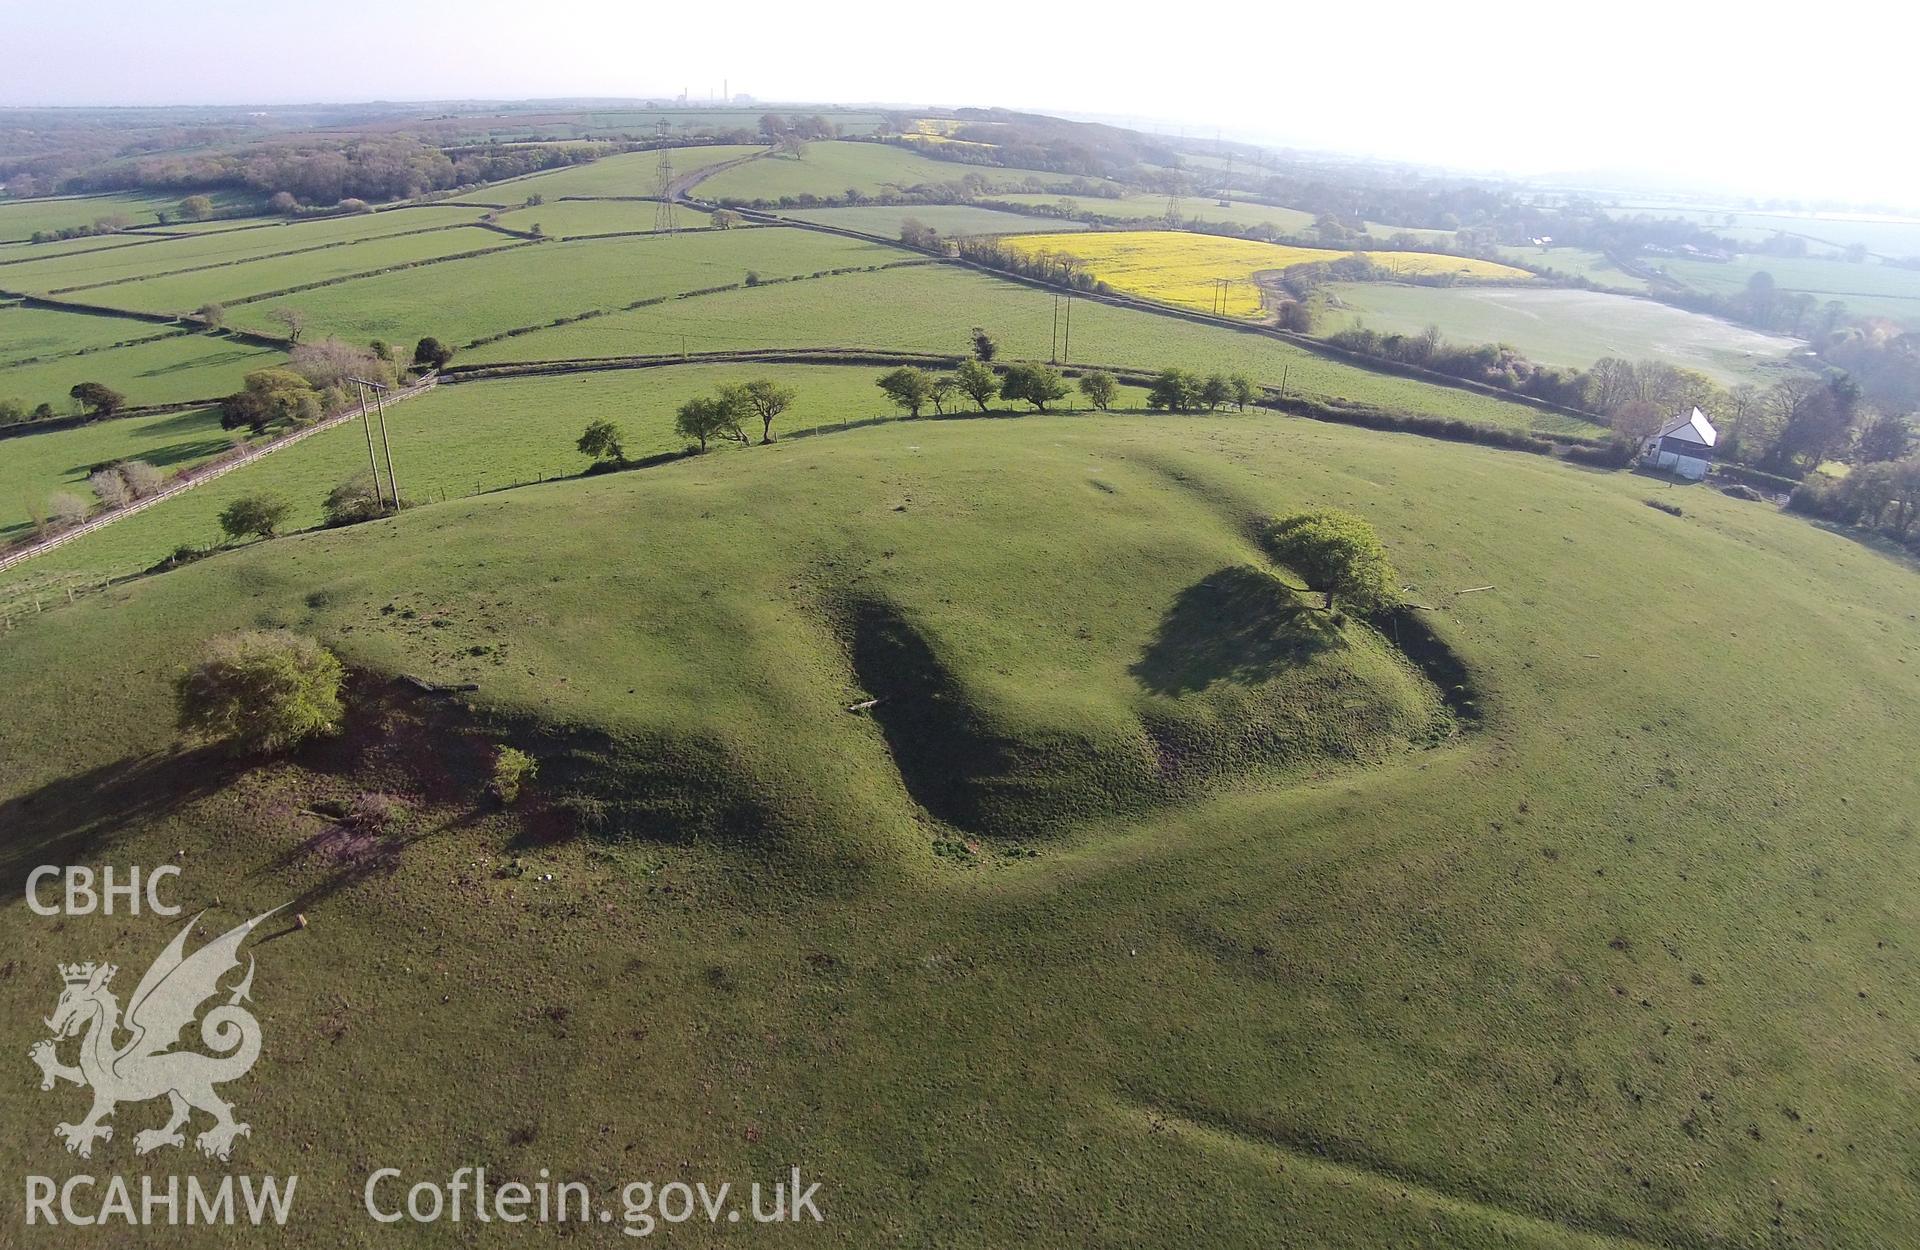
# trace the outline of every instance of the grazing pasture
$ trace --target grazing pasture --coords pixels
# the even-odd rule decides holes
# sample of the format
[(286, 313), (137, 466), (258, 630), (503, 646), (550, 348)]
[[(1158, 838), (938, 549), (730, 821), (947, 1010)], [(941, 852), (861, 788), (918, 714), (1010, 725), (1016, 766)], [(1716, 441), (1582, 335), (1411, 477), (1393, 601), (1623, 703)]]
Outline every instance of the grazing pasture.
[(1086, 228), (1082, 223), (1030, 216), (969, 205), (868, 205), (841, 208), (780, 210), (782, 216), (894, 238), (898, 238), (902, 223), (911, 218), (937, 231), (943, 238), (1033, 233), (1052, 233)]
[[(230, 320), (237, 324), (248, 321), (240, 306), (246, 300), (268, 297), (269, 306), (283, 300), (272, 293), (470, 253), (528, 246), (524, 241), (472, 227), (361, 239), (344, 245), (275, 255), (150, 277), (137, 277), (76, 293), (73, 297), (92, 304), (152, 313), (186, 314), (208, 302), (227, 304)], [(259, 316), (265, 309), (253, 309), (251, 328), (266, 329)], [(297, 292), (283, 298), (305, 297), (309, 292)]]
[[(674, 432), (674, 413), (681, 401), (729, 382), (769, 376), (795, 388), (798, 401), (776, 426), (775, 437), (822, 425), (900, 415), (873, 383), (879, 369), (823, 366), (694, 366), (447, 385), (387, 410), (388, 431), (402, 497), (427, 502), (579, 473), (593, 462), (574, 445), (586, 423), (602, 417), (621, 425), (630, 459), (683, 449), (688, 441)], [(326, 492), (368, 466), (365, 436), (357, 420), (318, 434), (245, 468), (38, 557), (25, 570), (36, 575), (71, 573), (113, 577), (149, 567), (181, 545), (208, 546), (221, 541), (217, 515), (233, 498), (263, 490), (280, 495), (293, 505), (287, 528), (319, 526)], [(30, 445), (36, 456), (6, 471), (0, 486), (17, 496), (2, 501), (10, 510), (59, 486), (58, 473), (105, 458), (141, 455), (140, 447), (220, 442), (207, 456), (227, 445), (211, 410), (94, 425), (75, 431), (0, 441), (0, 454)]]
[(1674, 281), (1695, 290), (1722, 296), (1743, 291), (1756, 273), (1770, 274), (1779, 292), (1811, 294), (1820, 305), (1834, 300), (1845, 305), (1852, 316), (1883, 316), (1920, 329), (1920, 270), (1873, 262), (1848, 262), (1844, 260), (1743, 255), (1731, 263), (1663, 258), (1650, 264)]
[(538, 195), (550, 202), (566, 197), (650, 197), (659, 195), (659, 172), (663, 161), (670, 158), (676, 179), (733, 160), (753, 156), (766, 150), (759, 145), (707, 145), (627, 153), (604, 157), (589, 163), (530, 175), (493, 184), (474, 192), (471, 199), (510, 208), (522, 205), (528, 196)]
[[(549, 200), (542, 204), (501, 213), (495, 218), (496, 223), (513, 230), (530, 231), (537, 223), (547, 237), (562, 239), (616, 233), (649, 232), (655, 229), (658, 203), (653, 201), (600, 199), (596, 200)], [(707, 213), (686, 204), (676, 204), (674, 212), (677, 229), (706, 227), (712, 221)]]
[[(41, 293), (72, 291), (89, 302), (113, 303), (112, 298), (77, 294), (136, 279), (215, 266), (237, 267), (236, 262), (302, 253), (332, 252), (334, 260), (364, 262), (364, 252), (354, 250), (368, 240), (400, 236), (435, 238), (438, 243), (459, 242), (470, 248), (488, 245), (484, 232), (446, 229), (475, 222), (481, 209), (431, 206), (162, 238), (148, 238), (136, 245), (35, 259), (25, 259), (0, 267), (0, 289)], [(22, 256), (39, 256), (41, 245), (22, 252)], [(420, 234), (424, 231), (439, 231), (438, 236)]]
[[(1283, 235), (1303, 235), (1311, 229), (1314, 218), (1310, 212), (1239, 201), (1223, 209), (1211, 197), (1187, 194), (1180, 201), (1181, 220), (1188, 223), (1225, 223), (1247, 228), (1269, 225)], [(1070, 200), (1074, 211), (1096, 214), (1125, 221), (1157, 224), (1165, 222), (1168, 196), (1131, 192), (1117, 198), (1025, 193), (1003, 193), (993, 197), (1011, 202), (1054, 207)]]
[[(246, 373), (285, 361), (278, 350), (250, 345), (227, 337), (193, 333), (173, 335), (80, 354), (47, 357), (36, 362), (0, 368), (0, 398), (15, 399), (29, 408), (46, 401), (62, 412), (72, 409), (67, 393), (77, 382), (100, 382), (125, 394), (130, 405), (172, 404), (218, 397), (238, 389)], [(122, 319), (127, 334), (137, 337), (166, 333), (166, 326)]]
[(0, 305), (0, 397), (7, 397), (7, 369), (28, 361), (89, 353), (113, 345), (180, 333), (168, 326), (119, 317), (99, 316), (9, 303)]
[(206, 408), (102, 421), (74, 428), (0, 438), (0, 543), (18, 537), (28, 529), (33, 518), (46, 516), (46, 498), (57, 491), (69, 491), (92, 503), (95, 497), (87, 481), (93, 466), (125, 459), (143, 460), (166, 473), (199, 464), (229, 449), (237, 437), (220, 428), (218, 409)]
[(1498, 249), (1503, 256), (1517, 265), (1588, 280), (1600, 286), (1645, 292), (1651, 286), (1647, 280), (1623, 271), (1601, 252), (1589, 249), (1555, 246), (1544, 248), (1532, 246), (1511, 246)]
[(989, 188), (1016, 187), (1032, 179), (1047, 184), (1065, 181), (1059, 174), (939, 161), (896, 146), (867, 142), (825, 141), (806, 144), (800, 156), (768, 155), (699, 180), (692, 193), (699, 200), (745, 203), (811, 196), (823, 199), (843, 197), (851, 190), (870, 197), (975, 179)]
[[(982, 325), (1000, 340), (1002, 359), (1048, 360), (1058, 354), (1053, 293), (953, 265), (923, 265), (713, 294), (605, 316), (499, 340), (462, 354), (457, 364), (641, 355), (763, 347), (859, 347), (961, 355), (970, 351), (970, 329)], [(1245, 373), (1258, 381), (1306, 395), (1349, 400), (1481, 424), (1564, 432), (1593, 432), (1586, 422), (1488, 395), (1364, 369), (1270, 337), (1080, 299), (1073, 302), (1065, 359), (1073, 363)]]
[(1827, 212), (1758, 211), (1740, 208), (1701, 207), (1659, 202), (1630, 202), (1608, 210), (1615, 216), (1677, 217), (1694, 221), (1717, 233), (1732, 233), (1737, 237), (1758, 239), (1780, 234), (1796, 235), (1839, 250), (1858, 245), (1877, 255), (1889, 257), (1920, 256), (1920, 218), (1899, 215)]
[[(1258, 317), (1266, 304), (1256, 276), (1305, 264), (1338, 260), (1354, 253), (1340, 250), (1296, 247), (1235, 238), (1170, 231), (1139, 231), (1017, 237), (1006, 243), (1008, 250), (1025, 257), (1046, 256), (1073, 262), (1076, 268), (1122, 293), (1189, 308), (1247, 318)], [(1398, 274), (1456, 277), (1471, 280), (1521, 281), (1533, 278), (1526, 271), (1489, 261), (1419, 251), (1361, 253), (1377, 265)], [(1223, 299), (1216, 295), (1216, 282), (1226, 282)]]
[[(0, 201), (0, 244), (28, 241), (37, 232), (89, 226), (106, 219), (123, 220), (128, 227), (141, 228), (156, 225), (160, 213), (174, 216), (182, 195), (139, 192)], [(212, 196), (218, 209), (246, 201), (246, 197), (223, 194)]]
[[(902, 423), (418, 508), (393, 520), (250, 546), (29, 617), (0, 648), (0, 801), (20, 872), (50, 846), (127, 863), (167, 863), (182, 847), (220, 925), (296, 897), (313, 927), (262, 947), (257, 989), (275, 1029), (247, 1090), (246, 1168), (301, 1177), (302, 1230), (332, 1244), (362, 1236), (366, 1140), (442, 1174), (449, 1143), (481, 1142), (498, 1173), (625, 1177), (655, 1159), (718, 1177), (818, 1176), (832, 1234), (853, 1243), (1072, 1244), (1114, 1227), (1151, 1244), (1434, 1246), (1901, 1246), (1919, 1214), (1904, 1126), (1920, 1116), (1913, 1066), (1910, 744), (1920, 737), (1920, 581), (1882, 553), (1770, 509), (1693, 489), (1679, 518), (1645, 507), (1646, 481), (1488, 449), (1271, 418), (1060, 417)], [(266, 624), (301, 630), (363, 673), (346, 738), (261, 767), (176, 751), (171, 681), (209, 634)], [(1385, 632), (1306, 607), (1248, 530), (1262, 516), (1328, 505), (1368, 518), (1459, 672), (1455, 714)], [(339, 855), (312, 803), (396, 790), (407, 805), (377, 860)], [(16, 901), (0, 934), (47, 1004), (74, 939)], [(540, 759), (523, 816), (484, 801), (470, 755), (506, 740)], [(43, 1121), (53, 1098), (25, 1080), (0, 1084), (7, 1122)], [(156, 943), (144, 923), (86, 953), (136, 967)], [(399, 693), (395, 673), (475, 685), (458, 703)], [(28, 1173), (56, 1146), (9, 1136), (0, 1162)], [(358, 1135), (297, 1132), (350, 1116)]]
[(520, 243), (486, 232), (474, 232), (512, 246), (489, 253), (340, 283), (228, 310), (234, 324), (271, 331), (270, 309), (283, 303), (307, 313), (311, 333), (330, 333), (363, 342), (376, 338), (407, 343), (429, 333), (456, 347), (483, 336), (586, 312), (616, 309), (643, 299), (744, 282), (750, 272), (772, 279), (843, 267), (885, 264), (904, 258), (899, 249), (790, 228), (773, 228), (566, 242)]
[(1800, 340), (1761, 332), (1713, 317), (1630, 296), (1571, 289), (1512, 287), (1430, 287), (1375, 283), (1335, 283), (1326, 288), (1331, 311), (1321, 320), (1326, 332), (1362, 323), (1378, 331), (1415, 335), (1436, 324), (1447, 338), (1463, 343), (1502, 342), (1543, 363), (1584, 368), (1603, 356), (1661, 360), (1703, 372), (1726, 384), (1771, 382), (1789, 368), (1788, 355), (1806, 346)]

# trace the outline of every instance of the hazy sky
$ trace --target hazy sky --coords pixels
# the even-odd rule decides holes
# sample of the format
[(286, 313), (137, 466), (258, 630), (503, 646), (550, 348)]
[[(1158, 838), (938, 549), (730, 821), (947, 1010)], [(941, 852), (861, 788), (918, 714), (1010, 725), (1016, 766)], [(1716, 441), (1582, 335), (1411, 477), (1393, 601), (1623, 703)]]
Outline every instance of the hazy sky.
[(82, 7), (0, 0), (0, 104), (286, 103), (290, 102), (690, 94), (699, 99), (729, 86), (760, 98), (996, 106), (1136, 118), (1322, 148), (1518, 172), (1636, 168), (1671, 178), (1809, 198), (1883, 199), (1920, 207), (1920, 168), (1911, 149), (1913, 42), (1893, 27), (1898, 5), (1839, 0), (1812, 10), (1665, 1), (1578, 5), (1480, 0), (1453, 3), (1290, 6), (1274, 3), (1155, 6), (1165, 16), (1149, 21), (1134, 7), (975, 0), (949, 5), (858, 0), (824, 5), (548, 0), (411, 3), (406, 0), (197, 0), (184, 4), (98, 0)]

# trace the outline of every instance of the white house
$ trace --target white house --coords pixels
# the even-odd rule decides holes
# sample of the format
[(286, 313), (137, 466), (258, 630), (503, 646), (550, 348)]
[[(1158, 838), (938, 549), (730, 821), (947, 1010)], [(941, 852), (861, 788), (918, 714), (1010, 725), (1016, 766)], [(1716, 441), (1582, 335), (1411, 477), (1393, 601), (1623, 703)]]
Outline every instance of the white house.
[(1682, 478), (1697, 480), (1705, 477), (1711, 465), (1713, 450), (1717, 442), (1717, 431), (1707, 417), (1696, 407), (1688, 414), (1675, 417), (1646, 439), (1642, 449), (1642, 462), (1650, 467), (1667, 470)]

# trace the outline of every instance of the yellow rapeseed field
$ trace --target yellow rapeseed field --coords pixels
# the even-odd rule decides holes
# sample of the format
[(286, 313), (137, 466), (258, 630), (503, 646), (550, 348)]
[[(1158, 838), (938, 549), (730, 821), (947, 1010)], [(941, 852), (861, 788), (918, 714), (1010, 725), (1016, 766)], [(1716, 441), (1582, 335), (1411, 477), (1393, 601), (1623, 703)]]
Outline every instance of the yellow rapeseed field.
[[(1263, 306), (1255, 274), (1354, 255), (1350, 250), (1299, 247), (1178, 231), (1120, 231), (1022, 236), (1005, 240), (1003, 246), (1026, 257), (1049, 255), (1068, 262), (1122, 293), (1241, 318), (1259, 317)], [(1437, 253), (1383, 251), (1360, 253), (1382, 268), (1409, 276), (1452, 274), (1464, 279), (1518, 281), (1533, 277), (1527, 271), (1494, 262)]]

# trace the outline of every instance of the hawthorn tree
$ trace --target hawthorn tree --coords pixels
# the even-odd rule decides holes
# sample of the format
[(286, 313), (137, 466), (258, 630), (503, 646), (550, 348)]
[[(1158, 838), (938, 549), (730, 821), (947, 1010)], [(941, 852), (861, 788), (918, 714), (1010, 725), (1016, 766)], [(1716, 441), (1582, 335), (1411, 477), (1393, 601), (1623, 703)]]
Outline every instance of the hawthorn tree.
[(1070, 392), (1065, 380), (1053, 367), (1042, 365), (1017, 364), (1008, 367), (999, 391), (1004, 399), (1028, 401), (1038, 412), (1045, 412), (1047, 404), (1064, 398)]
[(877, 378), (876, 384), (896, 405), (908, 411), (910, 417), (919, 418), (922, 409), (933, 397), (933, 381), (929, 374), (917, 367), (899, 367)]
[(591, 422), (577, 441), (576, 446), (581, 453), (603, 462), (618, 464), (625, 463), (622, 430), (613, 422), (602, 419)]
[(990, 366), (980, 360), (966, 360), (959, 365), (953, 376), (960, 390), (975, 402), (983, 413), (987, 410), (989, 402), (998, 395), (1001, 382)]
[(1195, 375), (1179, 368), (1171, 368), (1161, 372), (1148, 391), (1148, 408), (1183, 413), (1193, 411), (1201, 401), (1202, 381)]
[(1269, 523), (1262, 540), (1273, 559), (1297, 572), (1307, 583), (1307, 589), (1325, 595), (1325, 609), (1332, 610), (1337, 597), (1358, 613), (1368, 614), (1388, 608), (1398, 601), (1397, 576), (1373, 527), (1362, 518), (1342, 510), (1324, 509), (1293, 514)]
[(280, 306), (271, 310), (268, 315), (270, 319), (279, 323), (286, 329), (289, 343), (298, 344), (306, 322), (305, 314), (299, 310), (288, 306)]
[(998, 352), (998, 343), (983, 327), (976, 326), (971, 329), (971, 342), (976, 359), (985, 363), (991, 363)]
[(1117, 393), (1117, 384), (1112, 375), (1103, 371), (1095, 370), (1086, 373), (1081, 376), (1078, 383), (1080, 391), (1097, 410), (1104, 412), (1108, 410)]
[(751, 417), (758, 418), (763, 424), (762, 445), (769, 444), (773, 441), (770, 430), (772, 423), (788, 409), (798, 396), (793, 388), (781, 385), (770, 379), (752, 379), (738, 388), (737, 401)]
[(435, 371), (443, 370), (454, 356), (454, 350), (443, 345), (437, 338), (429, 336), (419, 340), (413, 354), (413, 362), (415, 366), (429, 368)]
[(284, 750), (310, 737), (335, 731), (343, 713), (340, 693), (345, 672), (341, 662), (312, 639), (282, 630), (241, 632), (210, 642), (196, 664), (175, 681), (176, 716), (181, 729), (210, 739), (223, 740), (235, 754), (266, 754)]
[(111, 417), (126, 405), (126, 396), (98, 382), (82, 382), (71, 387), (68, 395), (86, 409), (88, 415), (97, 418)]
[(747, 441), (739, 426), (738, 412), (725, 396), (696, 396), (684, 402), (677, 411), (676, 429), (682, 436), (697, 440), (701, 453), (707, 451), (711, 438), (728, 436), (737, 437), (743, 443)]
[(288, 503), (277, 495), (262, 492), (243, 496), (230, 503), (219, 515), (218, 519), (222, 529), (230, 539), (236, 540), (251, 536), (273, 538), (290, 510)]

